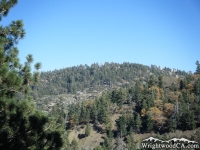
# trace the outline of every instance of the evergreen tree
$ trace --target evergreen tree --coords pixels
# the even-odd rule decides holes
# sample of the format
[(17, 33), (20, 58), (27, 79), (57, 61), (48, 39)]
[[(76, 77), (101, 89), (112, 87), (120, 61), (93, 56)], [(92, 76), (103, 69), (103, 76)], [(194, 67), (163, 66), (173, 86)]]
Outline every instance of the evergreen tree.
[(200, 96), (200, 78), (197, 78), (199, 79), (195, 82), (194, 87), (194, 93), (198, 96)]
[(127, 140), (127, 146), (128, 150), (136, 150), (136, 144), (135, 144), (133, 132), (132, 132), (128, 135)]
[[(33, 60), (32, 54), (26, 57), (26, 61), (24, 65), (20, 64), (18, 56), (19, 51), (15, 45), (21, 39), (25, 36), (25, 33), (22, 20), (18, 20), (16, 21), (12, 21), (10, 25), (5, 27), (1, 26), (0, 27), (0, 92), (0, 149), (59, 149), (63, 146), (62, 134), (60, 133), (64, 132), (63, 128), (59, 125), (57, 125), (55, 119), (49, 118), (43, 113), (37, 110), (36, 110), (35, 106), (32, 101), (32, 97), (30, 95), (30, 86), (36, 84), (39, 80), (39, 72), (37, 71), (41, 68), (41, 63), (36, 63), (34, 67), (35, 67), (36, 71), (31, 74), (31, 64)], [(16, 0), (0, 0), (0, 19), (8, 14), (9, 10), (19, 1)]]
[(142, 103), (142, 109), (143, 109), (147, 110), (148, 108), (146, 100), (143, 100)]
[(80, 114), (76, 113), (74, 115), (74, 120), (75, 126), (78, 126), (79, 124), (79, 115)]
[(160, 75), (158, 78), (158, 84), (159, 88), (163, 88), (163, 76)]
[(135, 125), (137, 132), (141, 133), (140, 132), (140, 128), (142, 127), (142, 123), (141, 118), (139, 114), (137, 114), (135, 121)]
[(106, 137), (104, 140), (103, 146), (105, 150), (112, 150), (113, 146), (112, 145), (112, 139), (110, 139)]
[(76, 140), (74, 139), (73, 139), (70, 145), (70, 150), (78, 150), (78, 144)]
[(117, 103), (117, 106), (118, 104), (121, 108), (126, 96), (125, 92), (121, 87), (120, 89), (116, 89), (112, 91), (111, 98), (111, 100), (113, 103)]
[(150, 132), (153, 128), (153, 122), (150, 115), (147, 115), (146, 125), (147, 127), (147, 131)]
[(168, 123), (168, 128), (169, 132), (174, 132), (176, 130), (177, 126), (177, 124), (176, 119), (175, 119), (172, 117), (170, 117)]
[(200, 74), (200, 66), (199, 61), (196, 61), (197, 69), (196, 67), (196, 72), (194, 73), (199, 74)]
[(108, 138), (112, 139), (113, 138), (112, 125), (110, 122), (108, 126), (107, 129), (108, 127), (107, 132)]
[(148, 78), (148, 83), (149, 87), (156, 86), (158, 86), (159, 81), (157, 77), (155, 75), (151, 75), (149, 79)]
[(126, 123), (126, 119), (124, 115), (122, 115), (119, 119), (118, 126), (120, 134), (120, 137), (122, 137), (122, 136), (127, 134)]
[(140, 89), (141, 83), (138, 81), (137, 80), (134, 90), (135, 88), (134, 93), (134, 99), (137, 101), (135, 102), (140, 102), (142, 97), (141, 88)]
[(100, 146), (98, 146), (93, 149), (95, 150), (105, 150), (104, 147)]
[(195, 128), (196, 126), (196, 124), (194, 118), (194, 113), (192, 112), (184, 111), (184, 112), (181, 117), (181, 122), (182, 124), (181, 129), (185, 130), (189, 130), (187, 129), (191, 130)]
[(179, 89), (182, 90), (184, 87), (185, 89), (185, 85), (183, 81), (183, 80), (180, 80), (180, 85)]
[(106, 110), (107, 109), (103, 107), (101, 111), (101, 113), (102, 121), (106, 124), (110, 123), (109, 122), (109, 119), (108, 114)]
[[(88, 118), (89, 120), (88, 116), (89, 118), (89, 113), (86, 108), (84, 101), (81, 105), (80, 121), (83, 122), (87, 122)], [(76, 109), (76, 111), (77, 111), (77, 110)]]
[(91, 131), (91, 128), (89, 124), (86, 125), (85, 134), (87, 136), (89, 136)]
[(98, 119), (98, 111), (96, 105), (96, 103), (94, 103), (92, 107), (92, 111), (91, 109), (92, 113), (91, 114), (92, 120), (94, 120), (94, 123), (97, 123)]

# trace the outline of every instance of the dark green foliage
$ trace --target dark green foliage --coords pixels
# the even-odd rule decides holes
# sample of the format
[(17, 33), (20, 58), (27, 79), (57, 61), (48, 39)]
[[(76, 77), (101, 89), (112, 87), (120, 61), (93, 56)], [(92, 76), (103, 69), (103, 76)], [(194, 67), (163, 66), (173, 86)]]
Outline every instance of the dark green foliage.
[(194, 110), (195, 120), (198, 122), (200, 122), (200, 105), (194, 105)]
[(175, 82), (173, 82), (170, 87), (170, 88), (172, 91), (176, 91), (177, 89), (174, 83)]
[(158, 84), (159, 88), (163, 88), (163, 76), (159, 76), (158, 79)]
[(136, 150), (136, 144), (134, 140), (134, 135), (132, 131), (128, 136), (127, 139), (127, 146), (128, 150)]
[(154, 94), (150, 94), (152, 95), (148, 97), (147, 100), (147, 107), (149, 108), (154, 106), (154, 102), (155, 98), (154, 99)]
[(58, 131), (53, 131), (52, 128), (48, 128), (55, 125), (54, 124), (51, 119), (47, 118), (47, 116), (40, 112), (35, 110), (34, 106), (30, 101), (24, 100), (8, 99), (5, 100), (1, 98), (0, 100), (2, 109), (7, 109), (2, 111), (0, 114), (0, 149), (9, 149), (16, 148), (14, 149), (29, 148), (38, 149), (42, 148), (58, 147), (56, 148), (62, 147), (63, 141), (62, 143), (61, 133)]
[(140, 133), (140, 128), (142, 127), (142, 123), (141, 118), (139, 114), (138, 113), (135, 119), (135, 125), (136, 131)]
[(74, 139), (73, 139), (70, 145), (70, 150), (78, 150), (78, 144), (76, 140)]
[(143, 99), (142, 104), (142, 109), (143, 109), (147, 110), (148, 108), (148, 107), (147, 103), (145, 99)]
[(112, 139), (113, 137), (112, 127), (111, 123), (110, 123), (107, 128), (107, 132), (108, 138)]
[(105, 150), (104, 147), (100, 146), (98, 146), (93, 149), (95, 150)]
[(147, 130), (148, 132), (152, 131), (154, 126), (153, 127), (153, 122), (151, 116), (149, 115), (147, 115), (146, 122)]
[(122, 105), (125, 100), (125, 92), (121, 87), (120, 89), (116, 89), (112, 91), (111, 100), (113, 103), (117, 103), (121, 108), (122, 106)]
[(149, 87), (156, 86), (158, 86), (159, 83), (160, 85), (161, 84), (161, 80), (160, 79), (160, 83), (159, 82), (158, 78), (154, 75), (151, 75), (149, 79), (148, 78), (148, 83)]
[[(21, 39), (25, 36), (25, 33), (22, 20), (18, 20), (16, 21), (12, 21), (10, 25), (6, 26), (7, 27), (0, 26), (0, 96), (0, 149), (4, 150), (5, 149), (59, 149), (63, 146), (62, 132), (65, 133), (62, 127), (56, 124), (55, 120), (53, 118), (49, 118), (43, 113), (37, 110), (36, 110), (35, 106), (32, 101), (32, 97), (30, 95), (31, 86), (35, 85), (39, 80), (39, 74), (38, 70), (41, 66), (41, 63), (36, 63), (35, 68), (36, 70), (32, 75), (31, 70), (31, 63), (33, 62), (33, 58), (31, 54), (26, 57), (26, 61), (24, 65), (20, 65), (18, 55), (19, 51), (15, 45)], [(17, 0), (0, 0), (0, 19), (8, 14), (10, 8), (17, 4)]]
[[(114, 137), (116, 142), (113, 149), (123, 149), (121, 148), (135, 149), (135, 145), (134, 138), (131, 134), (133, 133), (131, 132), (142, 133), (154, 132), (161, 133), (173, 132), (177, 129), (182, 130), (192, 130), (199, 126), (200, 120), (199, 98), (198, 94), (199, 90), (199, 80), (198, 75), (189, 75), (179, 80), (174, 80), (171, 85), (165, 86), (163, 88), (163, 80), (162, 76), (155, 77), (157, 76), (152, 77), (149, 81), (150, 87), (148, 84), (144, 84), (137, 80), (135, 86), (128, 87), (127, 85), (126, 89), (120, 88), (115, 88), (111, 91), (107, 91), (94, 101), (86, 101), (81, 104), (71, 105), (69, 108), (68, 118), (72, 118), (72, 120), (68, 120), (73, 123), (74, 116), (80, 116), (79, 119), (80, 124), (84, 124), (88, 122), (85, 116), (86, 116), (87, 112), (90, 112), (89, 119), (90, 123), (94, 123), (98, 127), (97, 131), (104, 133), (108, 133), (101, 146), (95, 148), (98, 149), (108, 149), (112, 145), (111, 142)], [(109, 117), (116, 113), (116, 112), (120, 114), (119, 119), (116, 120), (117, 129), (113, 131), (109, 122)], [(178, 83), (180, 84), (180, 88), (176, 88), (179, 86)], [(130, 102), (126, 103), (129, 98)], [(122, 107), (120, 110), (118, 106)]]
[(174, 132), (176, 130), (177, 126), (177, 122), (175, 118), (171, 117), (170, 116), (168, 123), (168, 128), (169, 132)]
[(105, 150), (111, 150), (113, 146), (112, 145), (112, 140), (106, 137), (104, 140), (103, 147)]
[(71, 122), (70, 126), (72, 127), (77, 125), (79, 124), (83, 124), (88, 123), (91, 121), (95, 123), (101, 122), (100, 123), (108, 124), (109, 123), (108, 110), (109, 104), (111, 100), (110, 99), (108, 95), (105, 95), (109, 93), (104, 93), (100, 98), (95, 100), (94, 103), (88, 104), (84, 103), (84, 102), (80, 104), (79, 103), (70, 105), (68, 111), (67, 117), (70, 122)]
[(117, 123), (118, 126), (118, 130), (120, 134), (120, 137), (127, 135), (127, 128), (126, 130), (127, 121), (125, 116), (123, 113), (123, 115), (119, 117), (119, 119)]
[(196, 67), (196, 72), (194, 73), (199, 74), (200, 74), (200, 66), (199, 61), (196, 61), (197, 69)]
[(181, 123), (181, 128), (184, 130), (190, 130), (195, 129), (196, 125), (194, 118), (194, 113), (192, 112), (188, 112), (186, 111), (182, 114), (181, 119), (182, 120), (180, 120), (182, 124)]
[(180, 80), (180, 85), (179, 89), (181, 90), (185, 88), (185, 85), (183, 81), (184, 80)]
[(11, 8), (15, 5), (17, 4), (18, 0), (1, 0), (0, 3), (0, 21), (3, 19), (1, 18), (7, 16), (10, 9)]
[[(150, 67), (139, 64), (127, 63), (120, 64), (116, 63), (106, 63), (102, 65), (95, 63), (90, 66), (86, 65), (81, 65), (63, 69), (45, 72), (41, 72), (41, 83), (34, 88), (34, 93), (37, 93), (39, 97), (46, 95), (53, 95), (69, 93), (75, 93), (78, 91), (82, 91), (87, 88), (89, 92), (94, 90), (101, 91), (106, 87), (111, 90), (114, 87), (126, 87), (135, 84), (136, 81), (139, 80), (145, 84), (150, 76), (150, 72), (152, 71)], [(155, 78), (158, 80), (155, 82), (152, 80), (149, 86), (151, 86), (155, 83), (158, 84), (159, 83), (158, 78), (161, 75), (165, 75), (170, 76), (167, 69), (160, 70), (159, 68), (154, 69)], [(176, 75), (187, 75), (187, 73), (183, 71), (178, 71), (173, 74)]]
[(85, 134), (87, 136), (89, 136), (91, 131), (91, 128), (89, 124), (86, 125)]
[(142, 98), (142, 94), (140, 86), (141, 86), (141, 83), (138, 81), (137, 80), (135, 87), (134, 86), (134, 91), (133, 98), (135, 101), (140, 103)]
[(194, 86), (194, 93), (198, 96), (200, 96), (200, 78), (198, 78), (195, 83)]

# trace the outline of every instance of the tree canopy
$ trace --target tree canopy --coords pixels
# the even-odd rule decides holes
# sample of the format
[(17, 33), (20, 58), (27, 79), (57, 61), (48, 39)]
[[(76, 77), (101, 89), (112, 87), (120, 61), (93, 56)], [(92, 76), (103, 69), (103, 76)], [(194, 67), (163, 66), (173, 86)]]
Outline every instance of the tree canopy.
[[(39, 78), (39, 71), (38, 71), (41, 67), (41, 63), (36, 63), (35, 66), (36, 71), (33, 74), (31, 71), (31, 64), (33, 61), (33, 57), (30, 53), (26, 58), (24, 65), (20, 64), (19, 57), (18, 58), (19, 50), (15, 45), (19, 42), (20, 39), (24, 38), (25, 34), (24, 26), (22, 20), (17, 20), (12, 22), (7, 26), (0, 26), (0, 96), (0, 149), (4, 150), (5, 149), (60, 149), (63, 144), (62, 136), (63, 128), (55, 122), (53, 118), (48, 118), (47, 115), (36, 109), (34, 104), (30, 95), (30, 85), (38, 84)], [(4, 17), (8, 15), (9, 10), (15, 5), (17, 4), (18, 0), (0, 0), (0, 21)]]

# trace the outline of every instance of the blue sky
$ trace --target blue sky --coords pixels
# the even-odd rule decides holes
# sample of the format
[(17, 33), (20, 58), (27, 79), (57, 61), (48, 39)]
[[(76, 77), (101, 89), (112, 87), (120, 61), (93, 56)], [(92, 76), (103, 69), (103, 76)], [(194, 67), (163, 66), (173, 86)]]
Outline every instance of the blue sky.
[(82, 64), (86, 64), (90, 65), (97, 62), (102, 65), (105, 62), (114, 62), (121, 63), (125, 62), (138, 63), (150, 66), (152, 64), (162, 67), (167, 67), (194, 72), (196, 68), (195, 62), (200, 59), (200, 0), (108, 0), (61, 0), (57, 1), (31, 0), (19, 0), (18, 4), (10, 11), (7, 17), (3, 18), (1, 23), (5, 25), (9, 24), (12, 20), (22, 19), (24, 23), (26, 32), (26, 37), (17, 44), (20, 51), (20, 59), (23, 63), (27, 54), (33, 54), (35, 62), (42, 62), (42, 71), (46, 71), (65, 68)]

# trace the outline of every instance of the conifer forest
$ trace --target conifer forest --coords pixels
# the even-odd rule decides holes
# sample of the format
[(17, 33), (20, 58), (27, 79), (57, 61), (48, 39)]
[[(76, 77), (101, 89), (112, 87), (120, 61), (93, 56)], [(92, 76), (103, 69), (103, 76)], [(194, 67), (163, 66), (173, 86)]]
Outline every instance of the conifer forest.
[[(115, 62), (102, 64), (94, 63), (91, 65), (81, 65), (45, 72), (40, 71), (43, 62), (34, 62), (34, 58), (31, 54), (27, 55), (26, 61), (21, 64), (18, 56), (20, 51), (17, 47), (17, 43), (26, 36), (26, 32), (24, 28), (23, 20), (16, 20), (11, 22), (8, 26), (0, 26), (0, 150), (105, 150), (133, 150), (142, 149), (140, 146), (142, 140), (152, 136), (164, 140), (168, 140), (175, 137), (180, 138), (186, 138), (200, 143), (200, 64), (198, 60), (193, 60), (197, 70), (193, 73), (167, 67), (163, 68), (156, 65), (148, 66), (141, 64), (126, 62), (120, 64)], [(17, 0), (0, 0), (0, 20), (3, 20), (11, 9), (17, 4)]]

